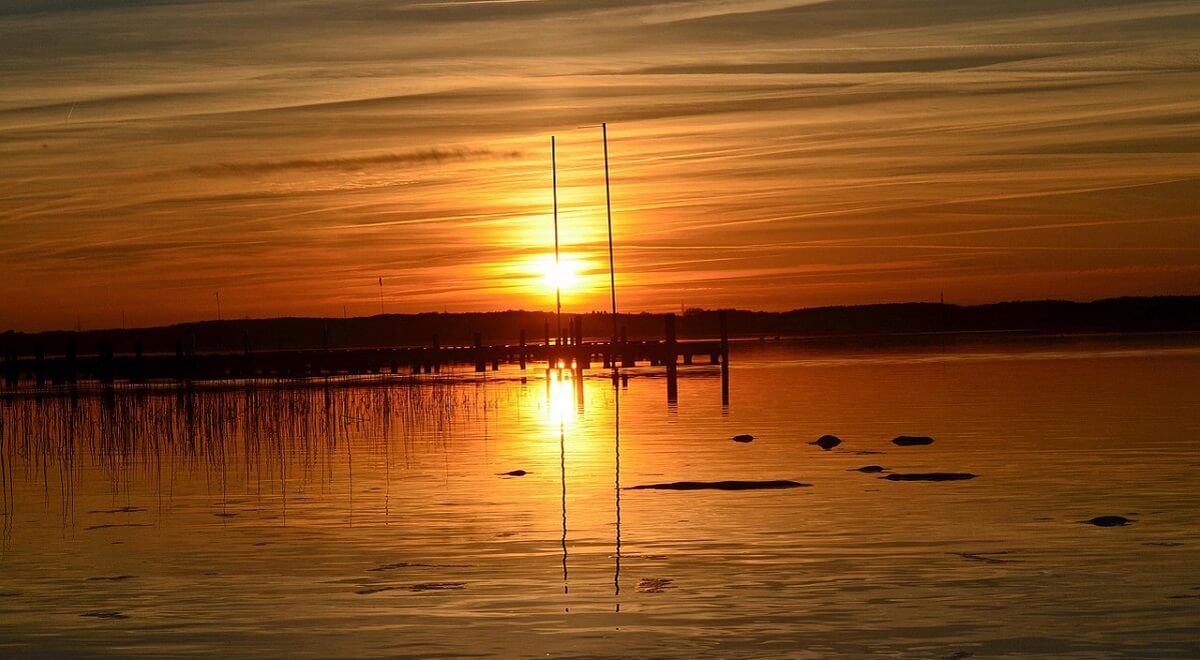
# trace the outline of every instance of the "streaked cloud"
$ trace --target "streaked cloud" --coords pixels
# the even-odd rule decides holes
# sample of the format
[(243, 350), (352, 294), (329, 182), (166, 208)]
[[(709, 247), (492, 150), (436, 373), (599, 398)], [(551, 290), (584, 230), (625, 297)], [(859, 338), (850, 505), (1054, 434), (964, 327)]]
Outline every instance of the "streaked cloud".
[(352, 171), (378, 165), (403, 166), (423, 165), (492, 157), (519, 158), (522, 154), (516, 150), (501, 154), (488, 149), (453, 148), (449, 149), (431, 149), (405, 153), (389, 153), (352, 157), (295, 159), (278, 161), (232, 162), (196, 165), (187, 168), (187, 172), (203, 176), (251, 176), (295, 170), (339, 170)]
[(609, 121), (620, 300), (633, 309), (733, 305), (769, 308), (946, 297), (954, 301), (1200, 292), (1200, 156), (1200, 7), (1186, 0), (1010, 3), (848, 0), (423, 2), (363, 0), (160, 2), (32, 0), (0, 8), (0, 160), (0, 319), (19, 328), (112, 325), (125, 307), (132, 322), (156, 323), (206, 316), (215, 288), (230, 314), (244, 315), (367, 313), (378, 307), (376, 277), (386, 277), (390, 310), (549, 307), (522, 267), (550, 247), (549, 134), (558, 135), (563, 248), (591, 268), (592, 285), (568, 298), (570, 310), (604, 307), (605, 219), (599, 130), (576, 128)]

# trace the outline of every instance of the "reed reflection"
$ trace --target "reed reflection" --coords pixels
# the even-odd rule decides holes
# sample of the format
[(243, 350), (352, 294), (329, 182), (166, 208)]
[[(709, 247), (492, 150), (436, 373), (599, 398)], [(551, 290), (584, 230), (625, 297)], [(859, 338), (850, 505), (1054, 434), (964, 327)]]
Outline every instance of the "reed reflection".
[(48, 495), (57, 489), (63, 527), (74, 526), (76, 493), (81, 486), (94, 494), (101, 484), (111, 497), (131, 498), (134, 492), (149, 491), (161, 511), (169, 510), (180, 489), (216, 494), (218, 509), (214, 515), (232, 519), (232, 485), (239, 483), (256, 496), (271, 499), (285, 518), (289, 493), (315, 481), (323, 490), (337, 479), (333, 470), (343, 467), (348, 520), (353, 522), (359, 460), (352, 445), (360, 441), (381, 469), (369, 478), (383, 477), (383, 516), (390, 514), (392, 440), (399, 433), (407, 463), (414, 442), (447, 443), (461, 413), (477, 405), (472, 390), (447, 384), (315, 384), (282, 388), (247, 385), (221, 388), (178, 388), (129, 391), (64, 392), (59, 396), (5, 398), (0, 416), (0, 492), (5, 530), (10, 530), (17, 510), (24, 505), (16, 490), (18, 479), (26, 491), (38, 485)]

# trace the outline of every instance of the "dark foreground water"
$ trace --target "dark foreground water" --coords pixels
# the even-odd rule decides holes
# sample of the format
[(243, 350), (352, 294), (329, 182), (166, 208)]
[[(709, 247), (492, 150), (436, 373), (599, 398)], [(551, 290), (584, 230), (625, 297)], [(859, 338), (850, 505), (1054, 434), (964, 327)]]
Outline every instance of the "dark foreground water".
[[(1200, 656), (1200, 355), (1194, 337), (1160, 339), (1021, 340), (865, 350), (768, 343), (735, 347), (729, 406), (722, 406), (719, 372), (700, 366), (682, 369), (677, 403), (667, 404), (665, 382), (654, 369), (634, 369), (620, 389), (599, 369), (582, 380), (547, 378), (544, 369), (465, 378), (282, 389), (262, 388), (0, 400), (4, 535), (0, 547), (0, 656), (557, 656), (985, 658), (1191, 658)], [(625, 490), (663, 481), (792, 480), (812, 486), (758, 491)], [(890, 473), (973, 472), (971, 481), (887, 481)], [(932, 435), (930, 446), (896, 447), (889, 441), (898, 434)], [(831, 452), (807, 443), (828, 432), (845, 440)], [(1100, 528), (1082, 521), (1117, 514), (1135, 522)], [(854, 470), (869, 464), (887, 468), (877, 475)], [(729, 440), (742, 432), (756, 436), (749, 444)]]

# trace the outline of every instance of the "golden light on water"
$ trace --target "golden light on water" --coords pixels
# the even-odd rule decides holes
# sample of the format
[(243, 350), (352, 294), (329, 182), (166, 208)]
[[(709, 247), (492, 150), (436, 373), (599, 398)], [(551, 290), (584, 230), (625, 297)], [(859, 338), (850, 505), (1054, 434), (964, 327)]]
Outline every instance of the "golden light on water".
[(572, 427), (578, 417), (578, 396), (582, 394), (577, 392), (575, 379), (568, 364), (565, 368), (548, 369), (546, 376), (546, 401), (544, 421), (547, 429), (553, 433), (556, 438), (561, 429)]

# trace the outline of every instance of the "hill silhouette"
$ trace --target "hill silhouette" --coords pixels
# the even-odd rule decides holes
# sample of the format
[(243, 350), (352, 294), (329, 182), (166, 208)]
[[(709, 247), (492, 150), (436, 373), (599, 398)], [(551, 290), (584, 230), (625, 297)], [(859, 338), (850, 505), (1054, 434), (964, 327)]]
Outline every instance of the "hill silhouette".
[[(110, 343), (117, 353), (130, 352), (139, 340), (146, 353), (174, 353), (178, 342), (199, 352), (287, 349), (401, 346), (430, 346), (436, 337), (442, 346), (470, 345), (477, 331), (486, 343), (515, 343), (523, 330), (529, 343), (539, 343), (556, 330), (553, 312), (513, 310), (500, 312), (391, 314), (349, 318), (292, 317), (194, 322), (146, 328), (26, 333), (10, 331), (0, 334), (0, 350), (30, 356), (40, 345), (48, 355), (61, 355), (73, 341), (80, 355), (96, 353), (101, 344)], [(908, 303), (808, 308), (782, 312), (725, 310), (730, 337), (838, 337), (850, 341), (867, 337), (974, 332), (1122, 333), (1200, 330), (1200, 296), (1114, 298), (1087, 302), (1053, 300), (1008, 302), (973, 306), (933, 303)], [(689, 309), (676, 320), (680, 339), (713, 338), (719, 334), (719, 310)], [(663, 314), (620, 314), (618, 323), (626, 329), (630, 339), (650, 339), (663, 337)], [(609, 313), (563, 314), (564, 334), (569, 318), (580, 319), (586, 339), (606, 341), (612, 326)]]

